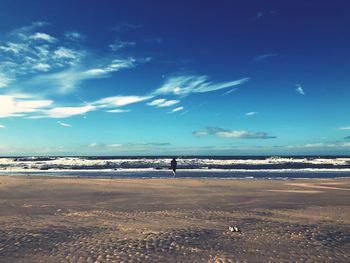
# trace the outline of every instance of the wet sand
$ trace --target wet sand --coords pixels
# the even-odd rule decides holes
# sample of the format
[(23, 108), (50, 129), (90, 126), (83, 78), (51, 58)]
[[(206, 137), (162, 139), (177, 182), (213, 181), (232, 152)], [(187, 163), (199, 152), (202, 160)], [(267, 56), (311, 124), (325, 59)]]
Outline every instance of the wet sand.
[[(0, 176), (0, 262), (181, 262), (350, 262), (350, 179), (302, 180), (212, 180), (190, 179), (103, 179)], [(238, 226), (241, 232), (229, 232), (229, 226)]]

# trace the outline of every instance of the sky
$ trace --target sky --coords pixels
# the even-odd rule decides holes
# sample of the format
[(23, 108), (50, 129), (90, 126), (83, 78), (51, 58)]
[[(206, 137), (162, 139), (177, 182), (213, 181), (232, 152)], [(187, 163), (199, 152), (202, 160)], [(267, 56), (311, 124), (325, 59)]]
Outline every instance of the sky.
[(1, 0), (0, 5), (0, 156), (36, 155), (350, 155), (350, 3), (345, 0), (326, 1), (306, 0), (284, 1), (239, 0), (119, 1), (63, 0), (59, 1), (43, 0)]

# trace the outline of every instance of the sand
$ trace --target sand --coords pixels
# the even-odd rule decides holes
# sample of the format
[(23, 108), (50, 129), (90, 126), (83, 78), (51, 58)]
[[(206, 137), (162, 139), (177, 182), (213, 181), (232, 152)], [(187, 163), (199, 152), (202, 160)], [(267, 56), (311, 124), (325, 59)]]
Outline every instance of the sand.
[[(256, 180), (153, 179), (103, 179), (0, 176), (0, 262), (164, 262), (350, 262), (350, 179)], [(240, 232), (229, 232), (229, 226), (238, 226)]]

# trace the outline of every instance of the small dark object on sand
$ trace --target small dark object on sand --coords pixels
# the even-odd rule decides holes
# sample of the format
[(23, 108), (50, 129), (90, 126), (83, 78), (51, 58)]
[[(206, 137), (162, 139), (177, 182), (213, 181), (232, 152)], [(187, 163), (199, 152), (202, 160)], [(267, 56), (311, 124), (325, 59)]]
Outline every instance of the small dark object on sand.
[(237, 227), (239, 226), (230, 226), (229, 229), (230, 232), (241, 232), (241, 230)]

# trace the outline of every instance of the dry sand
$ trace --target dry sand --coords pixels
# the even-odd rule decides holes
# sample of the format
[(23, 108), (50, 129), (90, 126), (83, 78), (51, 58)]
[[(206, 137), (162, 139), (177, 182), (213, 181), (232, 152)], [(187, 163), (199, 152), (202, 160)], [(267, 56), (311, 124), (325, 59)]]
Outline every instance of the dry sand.
[[(287, 180), (283, 181), (259, 180), (142, 179), (98, 179), (0, 176), (0, 262), (182, 262), (350, 262), (350, 179), (304, 180)], [(229, 232), (229, 226), (238, 226), (242, 232)]]

